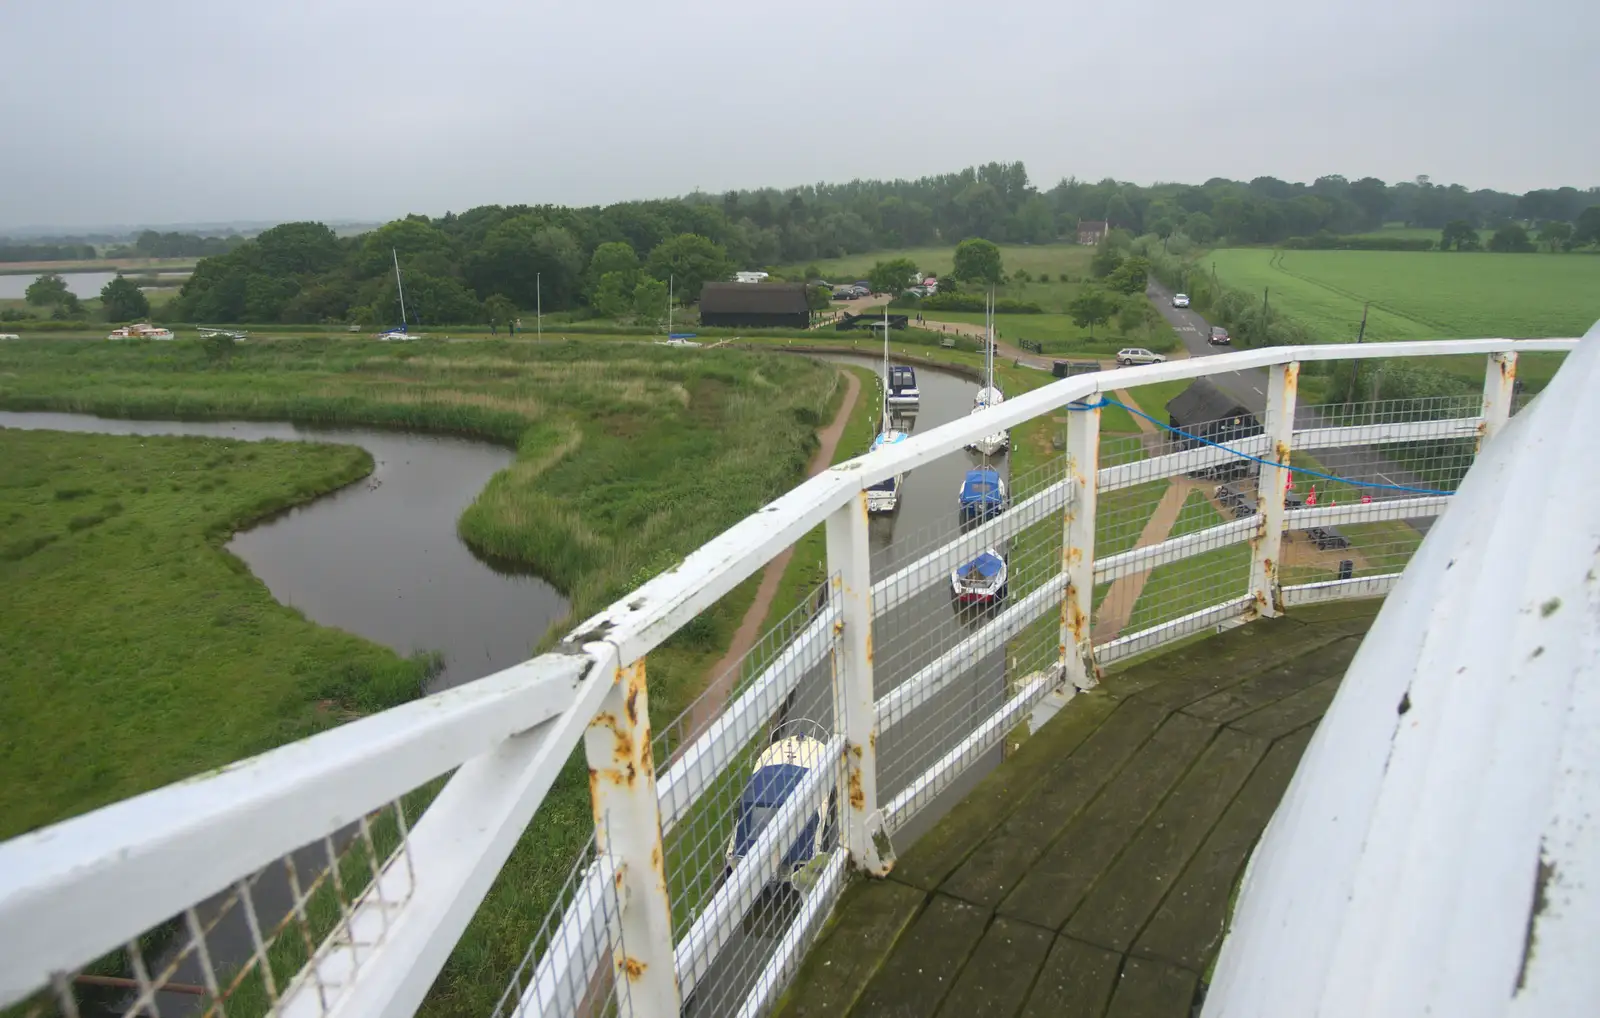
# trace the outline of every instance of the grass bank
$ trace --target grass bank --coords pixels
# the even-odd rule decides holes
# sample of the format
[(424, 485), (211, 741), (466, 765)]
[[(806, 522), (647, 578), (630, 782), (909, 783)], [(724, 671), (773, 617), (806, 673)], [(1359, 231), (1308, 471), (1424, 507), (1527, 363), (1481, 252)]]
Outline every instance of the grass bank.
[[(644, 343), (600, 342), (364, 343), (313, 337), (221, 348), (192, 341), (119, 344), (57, 340), (13, 342), (0, 347), (0, 408), (90, 412), (127, 417), (284, 419), (313, 424), (389, 427), (476, 437), (517, 448), (517, 462), (493, 480), (459, 522), (462, 536), (477, 549), (522, 563), (564, 590), (581, 620), (797, 482), (815, 448), (817, 428), (830, 417), (844, 388), (837, 371), (809, 360), (730, 350), (675, 350)], [(553, 789), (434, 987), (425, 1012), (481, 1015), (490, 1011), (592, 828), (585, 770), (575, 758)], [(691, 700), (752, 600), (752, 579), (689, 624), (649, 660), (652, 722), (659, 730)], [(228, 760), (303, 733), (276, 718), (266, 731), (218, 723), (231, 738)], [(63, 645), (67, 614), (16, 637)], [(37, 666), (33, 673), (52, 682), (69, 673), (100, 677), (66, 658)], [(193, 732), (217, 720), (170, 703), (167, 708)], [(269, 593), (240, 569), (237, 579), (272, 605)], [(197, 493), (185, 489), (169, 509), (186, 513)], [(143, 789), (130, 785), (93, 803)], [(169, 779), (147, 774), (144, 789)], [(174, 765), (172, 778), (200, 767)], [(14, 711), (19, 724), (32, 722), (28, 712)], [(379, 659), (395, 662), (394, 655), (373, 647)], [(133, 695), (131, 711), (151, 702)]]
[(282, 606), (222, 545), (235, 529), (363, 477), (373, 467), (370, 455), (357, 447), (185, 438), (99, 436), (0, 429), (0, 589), (6, 590), (6, 609), (0, 613), (0, 681), (8, 706), (0, 716), (0, 760), (8, 780), (0, 784), (0, 839), (229, 762), (330, 725), (347, 711), (380, 709), (415, 697), (428, 671), (427, 661), (406, 661), (358, 637), (311, 624), (295, 610)]

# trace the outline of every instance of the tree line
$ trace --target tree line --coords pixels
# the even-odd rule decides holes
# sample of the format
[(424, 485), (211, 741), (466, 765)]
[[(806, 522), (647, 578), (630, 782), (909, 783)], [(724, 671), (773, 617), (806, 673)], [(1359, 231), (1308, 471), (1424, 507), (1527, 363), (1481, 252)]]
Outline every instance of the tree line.
[(272, 228), (220, 255), (205, 256), (172, 308), (177, 320), (216, 322), (393, 323), (399, 312), (392, 258), (401, 262), (408, 318), (420, 324), (505, 321), (519, 309), (649, 319), (665, 311), (667, 285), (678, 303), (695, 301), (703, 281), (726, 278), (735, 268), (768, 268), (872, 251), (984, 238), (992, 241), (1043, 243), (1076, 236), (1079, 222), (1104, 220), (1132, 235), (1177, 236), (1197, 244), (1278, 242), (1293, 237), (1370, 229), (1394, 220), (1438, 229), (1455, 220), (1493, 227), (1512, 217), (1576, 222), (1590, 205), (1600, 205), (1600, 189), (1536, 191), (1521, 195), (1433, 184), (1425, 178), (1391, 185), (1375, 178), (1320, 177), (1310, 185), (1260, 177), (1246, 183), (1216, 178), (1201, 185), (1063, 181), (1044, 191), (1032, 185), (1022, 163), (993, 163), (917, 180), (867, 181), (709, 194), (598, 207), (484, 206), (439, 217), (409, 216), (357, 237), (339, 238), (323, 223), (291, 223)]

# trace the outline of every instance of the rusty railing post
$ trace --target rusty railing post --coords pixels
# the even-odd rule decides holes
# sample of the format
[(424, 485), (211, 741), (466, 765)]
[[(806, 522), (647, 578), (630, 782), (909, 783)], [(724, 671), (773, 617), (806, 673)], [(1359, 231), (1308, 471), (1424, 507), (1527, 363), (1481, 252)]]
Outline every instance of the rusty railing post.
[(1488, 354), (1481, 412), (1482, 422), (1479, 428), (1475, 451), (1481, 451), (1483, 444), (1494, 437), (1507, 422), (1511, 413), (1516, 380), (1518, 353), (1513, 351)]
[[(1085, 409), (1069, 407), (1066, 458), (1066, 484), (1063, 541), (1063, 569), (1066, 581), (1061, 608), (1059, 654), (1064, 684), (1083, 691), (1098, 684), (1098, 670), (1093, 660), (1092, 627), (1100, 408)], [(1100, 403), (1099, 392), (1085, 398), (1085, 402)]]
[(852, 865), (874, 876), (885, 876), (893, 866), (893, 852), (883, 831), (876, 786), (876, 747), (878, 727), (873, 671), (873, 615), (870, 560), (865, 491), (861, 491), (826, 519), (825, 530), (828, 570), (839, 613), (835, 625), (839, 637), (834, 658), (835, 726), (842, 725), (844, 738), (843, 776), (845, 785), (840, 796), (841, 828)]
[[(1281, 571), (1281, 554), (1285, 516), (1286, 491), (1289, 475), (1283, 467), (1261, 465), (1259, 470), (1257, 496), (1259, 528), (1252, 542), (1250, 590), (1256, 617), (1276, 617), (1282, 612)], [(1269, 382), (1265, 412), (1264, 429), (1269, 441), (1264, 459), (1285, 464), (1290, 462), (1296, 404), (1299, 362), (1290, 362), (1268, 368)]]
[(621, 942), (613, 952), (615, 980), (627, 986), (633, 1014), (642, 1018), (675, 1018), (680, 1010), (671, 914), (652, 749), (644, 658), (618, 668), (614, 649), (608, 659), (616, 670), (616, 681), (586, 729), (584, 738), (598, 851), (609, 855), (616, 866), (620, 907)]

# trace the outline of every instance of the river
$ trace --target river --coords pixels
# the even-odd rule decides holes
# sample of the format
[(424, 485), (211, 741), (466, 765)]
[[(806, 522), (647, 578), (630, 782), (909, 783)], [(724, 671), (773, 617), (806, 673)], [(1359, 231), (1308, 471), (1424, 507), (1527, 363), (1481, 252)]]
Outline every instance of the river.
[[(117, 273), (112, 271), (82, 272), (59, 272), (69, 291), (81, 299), (97, 298), (106, 284), (116, 277)], [(40, 276), (47, 273), (42, 271), (38, 273), (0, 275), (0, 299), (24, 299), (27, 288)]]
[(376, 465), (370, 477), (237, 534), (226, 547), (249, 566), (279, 601), (302, 611), (310, 620), (364, 637), (403, 653), (439, 652), (445, 664), (430, 688), (437, 691), (525, 661), (549, 627), (566, 613), (567, 601), (544, 580), (501, 570), (475, 556), (456, 533), (456, 521), (494, 474), (513, 462), (511, 450), (470, 440), (364, 429), (313, 429), (289, 423), (132, 421), (64, 413), (0, 413), (0, 427), (132, 435), (189, 435), (248, 440), (272, 439), (358, 445), (370, 451)]

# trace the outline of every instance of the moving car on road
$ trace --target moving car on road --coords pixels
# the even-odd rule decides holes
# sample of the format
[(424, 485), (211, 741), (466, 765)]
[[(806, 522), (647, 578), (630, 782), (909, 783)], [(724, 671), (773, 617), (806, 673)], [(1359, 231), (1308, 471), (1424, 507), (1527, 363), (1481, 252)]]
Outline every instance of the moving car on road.
[(1190, 299), (1188, 295), (1181, 293), (1176, 293), (1172, 299), (1172, 306), (1175, 308), (1188, 308), (1190, 305)]
[(1144, 348), (1124, 348), (1117, 353), (1116, 362), (1118, 366), (1126, 366), (1162, 363), (1167, 359)]
[(1208, 338), (1209, 345), (1231, 345), (1231, 338), (1227, 330), (1220, 326), (1212, 326)]

